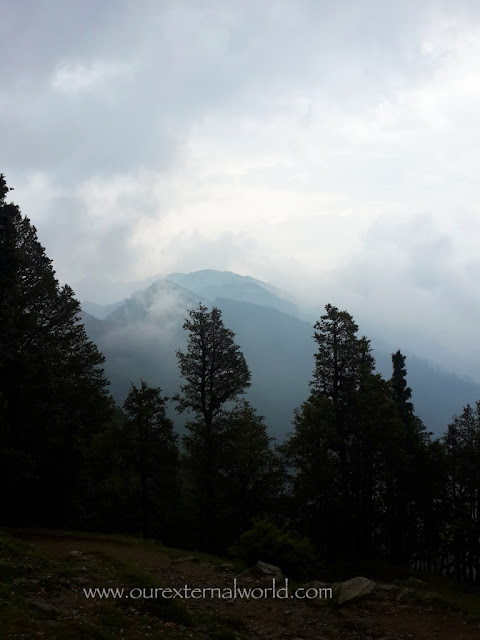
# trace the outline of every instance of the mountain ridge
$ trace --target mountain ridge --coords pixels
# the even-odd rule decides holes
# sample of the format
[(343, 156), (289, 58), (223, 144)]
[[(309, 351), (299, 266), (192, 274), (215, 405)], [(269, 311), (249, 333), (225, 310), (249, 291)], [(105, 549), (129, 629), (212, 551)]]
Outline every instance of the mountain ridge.
[[(87, 331), (106, 357), (105, 369), (112, 382), (112, 391), (117, 402), (121, 403), (128, 391), (130, 380), (136, 382), (141, 378), (173, 395), (181, 383), (177, 368), (176, 351), (186, 347), (186, 336), (182, 326), (189, 310), (200, 303), (221, 308), (224, 325), (233, 330), (252, 372), (252, 385), (246, 396), (265, 418), (272, 434), (281, 439), (290, 430), (295, 408), (307, 399), (314, 365), (315, 344), (313, 338), (313, 325), (302, 318), (282, 310), (283, 302), (289, 303), (258, 285), (256, 279), (228, 272), (203, 271), (190, 274), (174, 274), (176, 282), (165, 278), (158, 279), (146, 288), (130, 295), (96, 323), (86, 317)], [(444, 431), (454, 415), (460, 413), (464, 405), (480, 399), (480, 385), (462, 378), (451, 372), (436, 369), (434, 364), (410, 354), (407, 358), (407, 379), (412, 391), (416, 411), (429, 429), (438, 435)], [(391, 355), (377, 346), (374, 337), (372, 341), (377, 370), (387, 379), (391, 374)], [(220, 292), (229, 293), (231, 297), (214, 295)], [(399, 345), (404, 354), (408, 351)], [(228, 288), (226, 280), (233, 284)]]

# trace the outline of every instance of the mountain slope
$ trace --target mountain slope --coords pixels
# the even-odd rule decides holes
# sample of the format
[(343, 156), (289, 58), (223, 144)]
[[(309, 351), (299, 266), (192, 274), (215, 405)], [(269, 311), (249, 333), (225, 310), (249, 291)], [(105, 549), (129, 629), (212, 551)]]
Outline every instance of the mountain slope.
[(104, 305), (87, 300), (81, 302), (82, 310), (99, 319), (103, 319), (116, 308), (122, 304), (125, 300), (121, 300), (117, 302)]
[[(272, 435), (281, 439), (290, 430), (295, 409), (307, 398), (314, 365), (313, 325), (276, 308), (282, 304), (281, 298), (263, 288), (259, 281), (227, 272), (206, 271), (193, 274), (172, 274), (178, 282), (159, 280), (121, 303), (102, 320), (84, 314), (88, 334), (97, 344), (106, 357), (105, 370), (111, 382), (111, 390), (118, 403), (122, 403), (130, 388), (130, 381), (137, 383), (141, 378), (163, 390), (169, 397), (177, 392), (181, 383), (177, 367), (176, 350), (185, 350), (187, 337), (181, 327), (190, 309), (196, 307), (200, 301), (209, 306), (213, 304), (221, 308), (225, 325), (235, 333), (252, 373), (252, 386), (245, 395), (265, 418)], [(434, 367), (427, 362), (411, 356), (407, 358), (408, 382), (413, 390), (413, 399), (417, 413), (424, 421), (428, 429), (439, 435), (444, 432), (453, 415), (461, 412), (463, 406), (480, 399), (480, 385)], [(378, 370), (388, 379), (391, 374), (391, 354), (383, 348), (376, 348), (374, 352)], [(185, 415), (179, 416), (172, 408), (170, 414), (177, 424), (185, 423)], [(244, 298), (261, 299), (264, 304), (256, 304)], [(224, 292), (231, 295), (211, 297), (216, 292)], [(187, 284), (196, 290), (187, 289)], [(277, 306), (268, 306), (268, 301)]]
[(223, 272), (212, 270), (203, 270), (187, 274), (173, 273), (168, 275), (167, 279), (195, 293), (205, 299), (213, 301), (217, 298), (225, 298), (247, 302), (271, 308), (296, 316), (298, 310), (294, 303), (282, 297), (280, 292), (275, 288), (261, 281), (248, 276), (243, 276), (227, 271)]

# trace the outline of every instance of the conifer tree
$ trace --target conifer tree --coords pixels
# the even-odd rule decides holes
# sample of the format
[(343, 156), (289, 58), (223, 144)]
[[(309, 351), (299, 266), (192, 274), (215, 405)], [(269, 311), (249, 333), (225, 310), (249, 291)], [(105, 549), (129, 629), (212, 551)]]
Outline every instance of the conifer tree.
[(327, 304), (325, 308), (326, 312), (314, 326), (314, 339), (317, 344), (317, 351), (315, 355), (315, 367), (311, 384), (314, 391), (331, 400), (334, 414), (339, 456), (343, 465), (348, 463), (347, 445), (353, 427), (352, 404), (355, 392), (360, 384), (360, 375), (372, 373), (374, 366), (374, 362), (369, 342), (366, 337), (358, 338), (356, 334), (358, 330), (358, 326), (349, 313)]
[(480, 584), (480, 401), (473, 407), (467, 404), (459, 416), (455, 416), (448, 429), (443, 441), (446, 457), (446, 494), (448, 519), (446, 529), (447, 537), (447, 554), (453, 561), (455, 577), (460, 581)]
[(407, 370), (405, 364), (406, 357), (401, 352), (399, 348), (391, 357), (392, 359), (393, 371), (390, 383), (392, 392), (392, 397), (397, 406), (399, 415), (405, 425), (413, 418), (413, 405), (411, 401), (412, 391), (410, 387), (408, 387), (406, 379)]
[(189, 458), (189, 463), (199, 491), (200, 544), (205, 548), (211, 547), (211, 535), (215, 525), (215, 503), (218, 498), (218, 477), (221, 460), (222, 441), (225, 424), (221, 417), (226, 403), (234, 401), (250, 386), (251, 374), (239, 346), (234, 343), (234, 333), (224, 326), (219, 308), (213, 307), (210, 312), (206, 306), (199, 304), (198, 308), (191, 310), (183, 326), (188, 333), (187, 352), (178, 351), (177, 356), (181, 375), (186, 382), (181, 388), (181, 392), (176, 396), (178, 412), (188, 410), (194, 414), (195, 419), (186, 425), (190, 433), (183, 439)]
[(189, 317), (183, 325), (183, 329), (189, 332), (187, 353), (177, 352), (181, 376), (187, 381), (181, 388), (181, 393), (177, 398), (179, 411), (190, 410), (203, 420), (205, 424), (210, 426), (226, 402), (234, 400), (250, 386), (251, 375), (239, 346), (234, 343), (234, 333), (223, 325), (220, 310), (215, 307), (209, 312), (206, 306), (199, 304), (198, 308), (189, 312)]
[(394, 402), (403, 427), (402, 432), (402, 449), (392, 465), (390, 474), (392, 498), (392, 504), (388, 514), (388, 555), (390, 560), (399, 563), (408, 563), (414, 549), (417, 547), (421, 529), (426, 516), (422, 511), (425, 505), (425, 497), (428, 493), (428, 484), (425, 477), (424, 469), (427, 463), (427, 447), (429, 435), (420, 419), (415, 415), (411, 389), (407, 383), (406, 358), (399, 349), (392, 356), (392, 376), (389, 382), (391, 397)]
[[(1, 515), (9, 521), (47, 521), (51, 524), (79, 519), (85, 483), (82, 478), (84, 462), (92, 435), (105, 424), (111, 415), (112, 403), (106, 388), (108, 383), (101, 367), (103, 357), (93, 343), (89, 341), (78, 317), (80, 306), (69, 286), (60, 287), (51, 263), (37, 237), (36, 229), (14, 204), (7, 202), (8, 189), (4, 176), (0, 175), (0, 390), (1, 397), (0, 420), (0, 447), (9, 467), (14, 469), (17, 481), (6, 494)], [(28, 500), (29, 510), (24, 509)]]
[(314, 338), (318, 346), (310, 397), (296, 413), (294, 422), (295, 430), (282, 447), (287, 463), (295, 467), (296, 473), (291, 482), (295, 503), (301, 503), (307, 532), (313, 536), (314, 541), (334, 554), (349, 552), (354, 555), (371, 555), (379, 544), (385, 521), (384, 507), (386, 481), (390, 463), (398, 453), (400, 424), (387, 384), (380, 375), (374, 373), (374, 362), (368, 338), (357, 336), (358, 327), (349, 313), (327, 304), (326, 312), (316, 324)]

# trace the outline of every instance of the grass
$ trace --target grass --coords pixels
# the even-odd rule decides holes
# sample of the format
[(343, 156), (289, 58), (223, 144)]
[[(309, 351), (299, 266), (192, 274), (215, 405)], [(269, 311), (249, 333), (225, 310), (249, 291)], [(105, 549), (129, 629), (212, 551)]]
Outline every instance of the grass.
[[(235, 616), (235, 606), (219, 617), (217, 607), (187, 607), (182, 599), (116, 599), (86, 598), (82, 590), (89, 587), (158, 589), (164, 586), (155, 575), (155, 567), (167, 577), (171, 568), (166, 554), (173, 560), (187, 556), (210, 566), (223, 564), (227, 560), (210, 554), (167, 548), (155, 541), (122, 536), (58, 531), (0, 530), (0, 640), (40, 638), (47, 640), (116, 640), (123, 638), (130, 640), (178, 640), (208, 638), (215, 640), (243, 640), (249, 637), (246, 624)], [(423, 574), (375, 563), (353, 567), (343, 566), (330, 567), (317, 577), (327, 582), (364, 575), (378, 582), (395, 582), (403, 592), (402, 599), (416, 611), (419, 605), (428, 609), (450, 611), (453, 618), (467, 619), (477, 624), (480, 619), (480, 587), (466, 587), (448, 578)], [(232, 561), (236, 571), (243, 571), (244, 565)], [(420, 578), (425, 584), (408, 581), (409, 576)], [(289, 588), (294, 589), (301, 584), (290, 579)], [(374, 610), (377, 605), (374, 598), (369, 606)], [(72, 553), (71, 549), (83, 549), (78, 553)], [(337, 619), (332, 618), (332, 625), (338, 625)]]
[(454, 578), (442, 576), (423, 575), (419, 575), (419, 577), (426, 582), (426, 590), (434, 592), (436, 595), (435, 599), (438, 604), (443, 607), (462, 611), (466, 613), (471, 621), (476, 621), (480, 620), (480, 585), (468, 585), (457, 582)]
[[(169, 554), (173, 559), (188, 555), (201, 562), (217, 565), (225, 561), (215, 556), (202, 553), (192, 553), (177, 549), (167, 549), (155, 541), (138, 539), (125, 536), (114, 536), (62, 531), (28, 530), (0, 530), (0, 640), (37, 637), (52, 640), (117, 640), (121, 637), (136, 640), (141, 638), (175, 640), (185, 637), (184, 630), (198, 630), (199, 635), (193, 633), (192, 637), (208, 637), (214, 640), (242, 640), (241, 622), (218, 618), (207, 612), (194, 615), (189, 611), (182, 600), (155, 598), (105, 600), (84, 598), (81, 586), (99, 585), (129, 590), (140, 587), (148, 590), (164, 587), (157, 578), (128, 559), (128, 553), (122, 554), (122, 547), (138, 547), (152, 556), (158, 551)], [(78, 554), (64, 553), (45, 554), (27, 542), (45, 538), (55, 549), (56, 541), (70, 540), (82, 540), (101, 543), (99, 549)]]
[(123, 544), (132, 547), (150, 548), (154, 550), (160, 550), (175, 559), (183, 557), (193, 557), (196, 562), (207, 562), (213, 565), (219, 565), (227, 562), (233, 564), (236, 570), (241, 571), (246, 568), (245, 563), (238, 559), (227, 559), (216, 555), (194, 550), (188, 550), (171, 547), (166, 547), (161, 541), (149, 538), (145, 539), (144, 538), (118, 534), (106, 534), (100, 533), (82, 532), (71, 530), (61, 530), (39, 529), (30, 528), (26, 529), (5, 528), (0, 530), (0, 537), (2, 532), (13, 540), (13, 536), (20, 535), (22, 539), (27, 540), (29, 537), (33, 539), (41, 537), (63, 540), (67, 539), (82, 539), (97, 542)]

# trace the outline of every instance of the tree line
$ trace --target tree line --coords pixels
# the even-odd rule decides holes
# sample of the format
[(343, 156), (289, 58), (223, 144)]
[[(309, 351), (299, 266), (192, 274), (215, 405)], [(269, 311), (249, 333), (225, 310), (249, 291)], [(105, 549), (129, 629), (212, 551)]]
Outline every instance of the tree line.
[[(309, 396), (293, 415), (292, 430), (283, 443), (275, 446), (262, 417), (242, 396), (251, 384), (251, 373), (232, 331), (224, 326), (220, 310), (201, 305), (190, 311), (183, 326), (188, 338), (186, 351), (176, 352), (183, 385), (172, 399), (144, 381), (132, 386), (122, 408), (114, 405), (102, 367), (104, 359), (79, 320), (80, 306), (69, 286), (60, 286), (31, 221), (7, 198), (9, 190), (2, 174), (0, 178), (0, 485), (3, 525), (62, 527), (143, 535), (177, 546), (224, 552), (228, 549), (250, 556), (260, 547), (274, 559), (286, 554), (299, 565), (307, 558), (329, 563), (354, 559), (383, 559), (392, 563), (455, 576), (465, 582), (480, 582), (480, 403), (466, 407), (451, 421), (443, 438), (433, 439), (415, 412), (407, 379), (406, 359), (399, 349), (392, 357), (392, 377), (386, 381), (376, 370), (369, 339), (358, 336), (358, 327), (350, 314), (329, 304), (314, 328), (316, 351)], [(166, 412), (170, 400), (179, 412), (188, 411), (186, 434), (180, 438)]]

